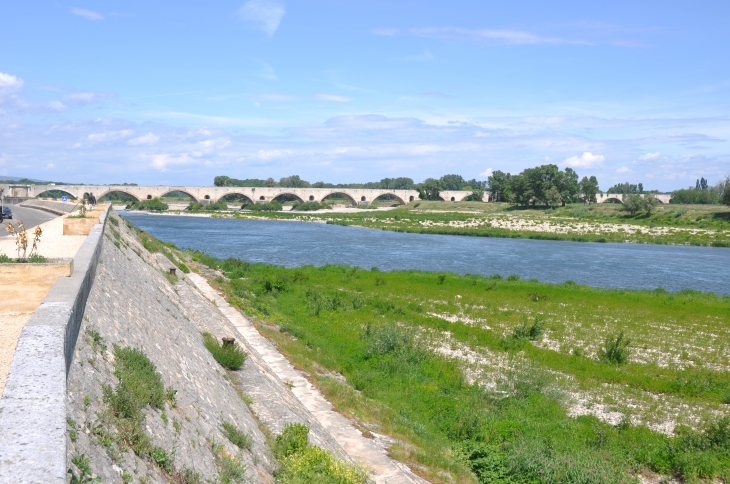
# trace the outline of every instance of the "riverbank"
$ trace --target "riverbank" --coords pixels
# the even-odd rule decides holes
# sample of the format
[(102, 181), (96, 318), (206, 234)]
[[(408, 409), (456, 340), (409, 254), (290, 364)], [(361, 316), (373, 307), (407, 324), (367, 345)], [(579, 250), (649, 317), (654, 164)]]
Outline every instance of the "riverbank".
[[(554, 285), (522, 280), (407, 271), (386, 273), (342, 266), (286, 268), (231, 259), (223, 261), (193, 252), (193, 259), (225, 273), (215, 282), (231, 304), (242, 309), (260, 330), (297, 366), (311, 374), (311, 380), (342, 413), (356, 419), (364, 429), (385, 433), (403, 443), (392, 447), (390, 453), (434, 482), (490, 482), (499, 478), (519, 482), (632, 482), (638, 476), (642, 482), (655, 482), (672, 477), (699, 482), (728, 479), (730, 441), (724, 436), (730, 424), (730, 345), (728, 297), (692, 292), (671, 294), (661, 291), (601, 290), (573, 284)], [(717, 438), (714, 445), (701, 444)]]
[(211, 216), (271, 220), (285, 220), (327, 223), (401, 232), (507, 238), (522, 238), (548, 240), (563, 240), (583, 242), (613, 242), (730, 247), (730, 209), (720, 206), (692, 206), (668, 205), (657, 207), (650, 216), (643, 213), (632, 216), (619, 210), (621, 205), (610, 204), (592, 205), (577, 205), (547, 210), (518, 208), (508, 204), (469, 202), (424, 202), (410, 203), (401, 207), (373, 210), (321, 210), (313, 212), (208, 212)]

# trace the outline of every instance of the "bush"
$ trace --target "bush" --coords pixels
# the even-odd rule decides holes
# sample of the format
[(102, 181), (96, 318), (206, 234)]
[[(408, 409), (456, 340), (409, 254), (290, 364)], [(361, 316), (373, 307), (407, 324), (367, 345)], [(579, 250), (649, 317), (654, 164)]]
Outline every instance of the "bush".
[(618, 365), (626, 363), (628, 360), (630, 352), (629, 350), (630, 340), (626, 338), (623, 331), (616, 336), (607, 336), (605, 340), (603, 348), (599, 349), (598, 354), (599, 360), (605, 363), (610, 364)]
[(188, 266), (187, 266), (182, 262), (181, 261), (178, 265), (178, 267), (182, 272), (187, 274), (191, 272)]
[(237, 370), (242, 367), (247, 357), (246, 353), (240, 349), (236, 343), (230, 344), (220, 344), (216, 338), (209, 333), (203, 333), (204, 343), (205, 346), (220, 365), (229, 370)]
[(169, 209), (169, 205), (163, 202), (158, 198), (156, 197), (150, 200), (136, 201), (131, 203), (126, 206), (127, 210), (158, 211), (164, 211)]
[(274, 449), (274, 454), (276, 458), (280, 460), (303, 450), (308, 446), (308, 437), (309, 429), (306, 425), (298, 423), (290, 423), (286, 424), (281, 434), (276, 437)]
[(332, 208), (329, 204), (316, 202), (315, 200), (311, 202), (306, 202), (293, 205), (293, 210), (300, 211), (313, 211), (326, 209), (330, 209)]
[(281, 204), (274, 200), (267, 203), (260, 204), (252, 203), (245, 203), (241, 206), (241, 210), (258, 211), (281, 211), (283, 208)]
[(542, 323), (539, 317), (536, 317), (532, 325), (528, 325), (527, 321), (513, 330), (513, 338), (518, 339), (528, 339), (531, 341), (536, 341), (541, 337), (543, 332), (543, 328)]

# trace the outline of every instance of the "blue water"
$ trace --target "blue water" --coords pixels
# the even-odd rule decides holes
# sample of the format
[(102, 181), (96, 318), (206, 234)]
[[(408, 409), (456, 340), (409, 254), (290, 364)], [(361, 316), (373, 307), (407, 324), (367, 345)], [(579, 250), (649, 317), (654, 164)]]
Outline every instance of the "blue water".
[(597, 287), (614, 288), (654, 289), (660, 287), (670, 291), (689, 289), (730, 295), (730, 249), (704, 247), (509, 239), (400, 233), (324, 224), (279, 221), (223, 219), (143, 214), (138, 212), (123, 212), (123, 216), (138, 227), (165, 241), (171, 241), (181, 248), (197, 249), (219, 258), (234, 257), (254, 262), (262, 262), (290, 267), (306, 265), (343, 264), (370, 269), (375, 266), (382, 270), (417, 270), (506, 276), (516, 274), (523, 278), (558, 283), (568, 280)]

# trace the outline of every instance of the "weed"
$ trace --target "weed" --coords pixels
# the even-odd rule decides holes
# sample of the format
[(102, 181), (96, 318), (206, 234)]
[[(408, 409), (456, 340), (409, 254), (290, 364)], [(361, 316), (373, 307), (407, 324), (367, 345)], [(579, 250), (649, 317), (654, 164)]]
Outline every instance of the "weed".
[(437, 284), (442, 285), (444, 284), (446, 277), (446, 275), (444, 274), (439, 274), (437, 280)]
[(515, 339), (527, 339), (531, 341), (535, 341), (539, 339), (542, 335), (543, 331), (543, 326), (540, 318), (536, 317), (532, 325), (528, 325), (527, 321), (523, 322), (523, 324), (517, 327), (513, 330), (512, 337)]
[(114, 217), (109, 217), (108, 219), (110, 223), (116, 227), (118, 227), (119, 223), (117, 219)]
[(203, 333), (204, 345), (220, 365), (229, 370), (237, 370), (242, 367), (248, 355), (235, 343), (225, 343), (221, 345), (216, 338), (209, 333)]
[(122, 481), (126, 483), (132, 483), (134, 479), (133, 475), (125, 471), (123, 471), (121, 475)]
[(87, 328), (86, 331), (87, 335), (91, 338), (92, 347), (94, 351), (106, 352), (107, 348), (104, 338), (95, 330), (91, 328)]
[(178, 265), (178, 267), (183, 273), (187, 274), (191, 272), (188, 266), (186, 265), (182, 262), (181, 261)]
[(166, 424), (168, 424), (169, 420), (169, 419), (165, 412), (162, 412), (160, 415), (161, 420)]
[(274, 454), (276, 458), (280, 460), (304, 449), (308, 446), (308, 437), (309, 429), (306, 425), (297, 423), (286, 424), (281, 434), (276, 437), (274, 449)]
[(598, 356), (599, 360), (605, 363), (615, 365), (620, 365), (626, 363), (629, 358), (630, 352), (629, 348), (630, 344), (630, 340), (626, 338), (622, 330), (618, 335), (612, 336), (607, 336), (604, 342), (604, 346), (598, 350)]
[(383, 286), (387, 284), (387, 282), (385, 278), (378, 276), (376, 276), (375, 279), (375, 285), (378, 286)]
[(181, 473), (181, 477), (184, 483), (185, 484), (202, 484), (203, 482), (201, 477), (199, 473), (191, 469), (186, 469)]
[(152, 445), (149, 449), (149, 456), (158, 466), (164, 470), (169, 474), (173, 473), (172, 472), (173, 459), (171, 455), (166, 451), (163, 448)]
[(222, 425), (223, 432), (227, 439), (232, 443), (241, 449), (250, 449), (252, 443), (252, 439), (250, 435), (241, 431), (234, 425), (230, 423), (224, 422)]
[(67, 472), (70, 476), (70, 484), (89, 484), (101, 482), (101, 477), (93, 477), (93, 474), (90, 469), (90, 459), (84, 454), (77, 454), (72, 457), (71, 462), (79, 471), (78, 476), (70, 467)]

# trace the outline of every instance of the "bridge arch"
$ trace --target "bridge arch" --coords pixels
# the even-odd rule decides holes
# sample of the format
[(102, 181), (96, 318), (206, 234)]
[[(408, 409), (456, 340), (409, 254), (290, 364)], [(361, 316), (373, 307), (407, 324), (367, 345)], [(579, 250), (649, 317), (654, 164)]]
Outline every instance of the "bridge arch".
[[(305, 200), (304, 200), (299, 196), (293, 193), (289, 192), (281, 192), (274, 196), (271, 200), (275, 200), (280, 203), (283, 201), (284, 202), (289, 200), (276, 200), (282, 197), (292, 197), (296, 199), (299, 203), (304, 203)], [(260, 200), (265, 200), (265, 198), (261, 197), (260, 196)]]
[(405, 205), (406, 202), (400, 197), (397, 195), (391, 192), (387, 192), (381, 194), (374, 199), (373, 198), (372, 203), (376, 202), (389, 201), (387, 198), (380, 198), (383, 197), (391, 197), (399, 202), (400, 204)]
[[(182, 193), (186, 195), (191, 198), (193, 202), (199, 203), (200, 201), (193, 195), (187, 191), (178, 189), (173, 189), (175, 190), (170, 190), (160, 195), (159, 198), (162, 198), (169, 194), (174, 193)], [(149, 195), (148, 194), (147, 199), (149, 199), (154, 198)]]
[(69, 200), (76, 200), (78, 197), (71, 193), (67, 191), (60, 188), (55, 188), (53, 189), (45, 190), (37, 195), (36, 198), (52, 198), (54, 199), (61, 198), (61, 196), (68, 196)]
[[(351, 205), (356, 206), (357, 204), (356, 200), (350, 195), (347, 192), (334, 190), (322, 197), (319, 201), (320, 203), (324, 203), (329, 196), (334, 195), (342, 195), (346, 198), (345, 199), (349, 201)], [(312, 198), (314, 197), (309, 197)]]
[(609, 197), (605, 199), (600, 203), (616, 203), (623, 204), (623, 202), (621, 198), (615, 197)]
[[(100, 195), (96, 197), (99, 202), (107, 200), (101, 200), (107, 197), (111, 201), (116, 201), (109, 197), (113, 194), (122, 194), (132, 198), (136, 201), (140, 201), (139, 197), (128, 192), (123, 190), (107, 190)], [(125, 202), (127, 200), (119, 200)]]
[[(225, 194), (220, 197), (215, 201), (216, 203), (222, 201), (228, 203), (249, 203), (253, 204), (254, 202), (250, 197), (240, 192), (231, 192)], [(225, 200), (230, 197), (231, 198), (238, 197), (238, 200)], [(239, 199), (243, 199), (242, 201)]]

